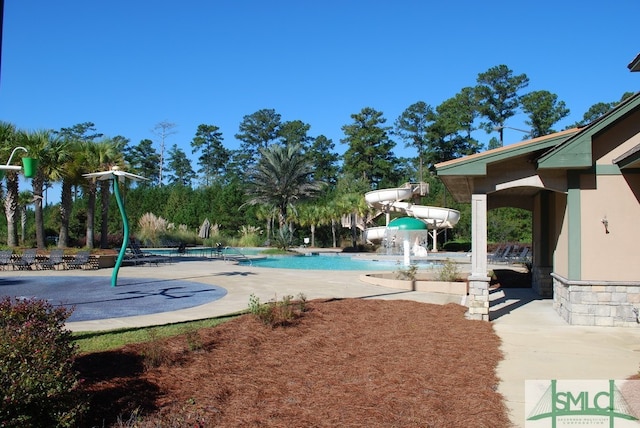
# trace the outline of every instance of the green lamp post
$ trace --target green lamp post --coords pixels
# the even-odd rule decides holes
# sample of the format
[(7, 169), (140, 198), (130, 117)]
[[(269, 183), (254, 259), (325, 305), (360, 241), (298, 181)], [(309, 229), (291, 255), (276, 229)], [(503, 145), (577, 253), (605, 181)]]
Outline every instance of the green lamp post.
[(111, 281), (111, 286), (114, 287), (117, 285), (117, 278), (120, 267), (124, 258), (129, 239), (129, 225), (123, 201), (120, 193), (119, 182), (127, 178), (135, 181), (146, 180), (148, 179), (144, 177), (122, 171), (116, 165), (108, 171), (97, 172), (95, 173), (83, 174), (84, 177), (96, 179), (101, 181), (106, 180), (112, 180), (113, 184), (113, 189), (116, 200), (123, 222), (123, 242), (113, 270)]

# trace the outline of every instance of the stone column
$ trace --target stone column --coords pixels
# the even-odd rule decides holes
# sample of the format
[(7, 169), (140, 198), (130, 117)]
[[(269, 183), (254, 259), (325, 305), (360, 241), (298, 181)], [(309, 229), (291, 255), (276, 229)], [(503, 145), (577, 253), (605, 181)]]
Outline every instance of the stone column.
[(487, 198), (486, 194), (472, 194), (472, 244), (471, 273), (468, 279), (469, 289), (469, 293), (467, 297), (467, 304), (468, 310), (466, 316), (470, 319), (489, 321), (489, 286), (490, 278), (487, 271)]

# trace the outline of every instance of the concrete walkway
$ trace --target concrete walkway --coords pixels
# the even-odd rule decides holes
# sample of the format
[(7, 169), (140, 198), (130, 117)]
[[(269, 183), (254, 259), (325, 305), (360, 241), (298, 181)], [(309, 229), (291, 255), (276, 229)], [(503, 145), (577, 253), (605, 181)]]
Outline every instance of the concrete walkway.
[[(530, 289), (505, 289), (492, 292), (491, 322), (502, 341), (503, 360), (498, 364), (499, 392), (505, 397), (514, 426), (523, 427), (525, 422), (524, 380), (531, 379), (624, 379), (638, 372), (640, 361), (640, 328), (586, 327), (567, 325), (553, 310), (551, 300), (539, 300)], [(120, 270), (119, 278), (162, 278), (196, 282), (224, 288), (228, 291), (223, 298), (200, 306), (163, 313), (140, 316), (68, 323), (67, 327), (74, 331), (93, 331), (171, 323), (225, 315), (248, 309), (249, 295), (254, 294), (264, 302), (288, 295), (296, 296), (302, 292), (307, 299), (328, 298), (368, 298), (413, 300), (433, 304), (460, 303), (459, 296), (409, 291), (401, 291), (363, 283), (359, 279), (360, 271), (323, 271), (274, 269), (230, 264), (218, 259), (194, 261), (181, 261), (167, 265), (124, 267)], [(5, 271), (2, 276), (34, 276), (69, 275), (69, 271), (60, 272), (44, 271)], [(112, 269), (89, 271), (73, 271), (73, 276), (111, 276)]]
[(501, 380), (499, 391), (505, 398), (515, 427), (524, 427), (526, 414), (525, 407), (525, 380), (573, 379), (578, 380), (607, 379), (625, 379), (639, 372), (640, 364), (640, 328), (570, 326), (554, 310), (550, 299), (541, 300), (531, 289), (506, 289), (492, 293), (491, 316), (493, 326), (502, 341), (503, 359), (498, 366), (497, 375)]

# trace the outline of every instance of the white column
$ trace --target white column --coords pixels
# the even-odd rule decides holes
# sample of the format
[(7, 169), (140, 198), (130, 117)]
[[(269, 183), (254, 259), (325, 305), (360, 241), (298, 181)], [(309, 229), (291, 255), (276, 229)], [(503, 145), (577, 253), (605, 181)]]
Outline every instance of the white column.
[(486, 194), (472, 194), (472, 257), (471, 276), (487, 277), (487, 199)]
[(432, 249), (433, 252), (438, 252), (437, 245), (437, 228), (434, 227), (434, 229), (432, 231), (433, 248)]
[(410, 254), (411, 248), (410, 250), (409, 234), (407, 231), (403, 241), (404, 262), (404, 266), (406, 267), (410, 266)]
[(468, 306), (467, 317), (473, 319), (489, 321), (489, 285), (490, 279), (487, 274), (487, 194), (472, 194), (472, 260), (471, 273), (468, 279), (469, 288), (468, 292), (467, 305)]

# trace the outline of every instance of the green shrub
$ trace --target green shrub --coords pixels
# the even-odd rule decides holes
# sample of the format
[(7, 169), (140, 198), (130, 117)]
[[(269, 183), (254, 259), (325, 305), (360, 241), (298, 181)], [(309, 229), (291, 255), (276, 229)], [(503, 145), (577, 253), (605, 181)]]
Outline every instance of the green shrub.
[(447, 259), (437, 271), (437, 277), (438, 281), (451, 282), (461, 281), (459, 267), (456, 263), (449, 259)]
[(306, 298), (303, 293), (298, 295), (298, 300), (294, 301), (292, 296), (288, 295), (283, 297), (281, 301), (275, 299), (267, 303), (261, 303), (259, 298), (255, 295), (251, 293), (249, 301), (249, 312), (255, 316), (265, 324), (273, 327), (290, 325), (306, 311)]
[(465, 251), (470, 251), (471, 249), (471, 242), (469, 241), (449, 241), (445, 243), (444, 243), (442, 247), (444, 251), (454, 252)]
[(0, 427), (42, 427), (49, 426), (68, 427), (76, 425), (85, 407), (77, 391), (78, 381), (72, 365), (76, 350), (71, 337), (71, 332), (64, 329), (64, 323), (72, 312), (64, 308), (55, 308), (46, 301), (33, 299), (15, 300), (5, 296), (0, 303)]
[(165, 219), (157, 216), (149, 212), (141, 216), (138, 222), (138, 226), (136, 234), (136, 238), (145, 246), (150, 247), (157, 247), (172, 246), (177, 243), (194, 244), (198, 241), (195, 233), (189, 230), (187, 226), (183, 224), (177, 225), (171, 223)]
[(287, 226), (279, 229), (273, 238), (273, 245), (277, 248), (285, 251), (292, 246), (293, 242), (294, 235)]
[(397, 279), (402, 280), (407, 280), (414, 281), (416, 278), (418, 267), (416, 264), (411, 264), (408, 266), (402, 266), (398, 268), (395, 272)]
[(259, 247), (264, 238), (262, 236), (262, 230), (258, 227), (247, 225), (243, 225), (239, 231), (241, 236), (235, 246), (246, 247)]

